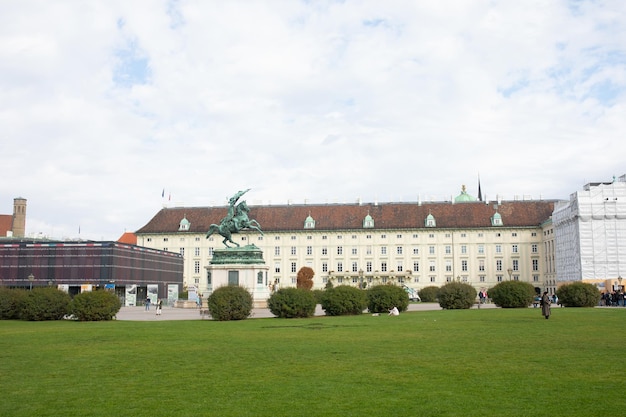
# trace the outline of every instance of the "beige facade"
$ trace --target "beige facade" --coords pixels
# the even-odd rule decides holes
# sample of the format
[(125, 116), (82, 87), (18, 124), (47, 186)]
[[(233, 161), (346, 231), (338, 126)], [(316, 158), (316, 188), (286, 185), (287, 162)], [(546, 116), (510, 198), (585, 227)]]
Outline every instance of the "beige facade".
[[(513, 202), (485, 203), (481, 202), (455, 203), (364, 205), (284, 206), (252, 207), (250, 218), (257, 218), (265, 234), (246, 232), (234, 235), (234, 240), (243, 246), (253, 244), (262, 250), (266, 264), (269, 268), (266, 285), (277, 281), (281, 287), (296, 285), (297, 271), (307, 265), (315, 271), (314, 288), (323, 288), (326, 283), (356, 285), (391, 282), (419, 290), (427, 286), (441, 286), (456, 279), (471, 284), (477, 289), (489, 288), (504, 280), (510, 279), (524, 281), (542, 289), (553, 285), (554, 273), (550, 253), (553, 239), (548, 226), (553, 202), (517, 201)], [(138, 245), (182, 253), (184, 257), (184, 284), (195, 285), (205, 294), (213, 289), (207, 279), (206, 269), (216, 248), (223, 248), (222, 237), (215, 235), (205, 238), (208, 222), (219, 223), (227, 208), (180, 208), (164, 209), (149, 223), (137, 232)]]

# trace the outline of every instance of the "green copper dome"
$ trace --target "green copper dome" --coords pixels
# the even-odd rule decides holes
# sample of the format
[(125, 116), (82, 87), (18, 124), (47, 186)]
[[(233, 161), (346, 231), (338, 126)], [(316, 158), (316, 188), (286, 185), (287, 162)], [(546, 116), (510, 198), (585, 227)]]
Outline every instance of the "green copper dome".
[(460, 193), (456, 198), (455, 196), (455, 203), (472, 202), (478, 201), (473, 197), (466, 192), (466, 187), (464, 184), (462, 187), (461, 195)]

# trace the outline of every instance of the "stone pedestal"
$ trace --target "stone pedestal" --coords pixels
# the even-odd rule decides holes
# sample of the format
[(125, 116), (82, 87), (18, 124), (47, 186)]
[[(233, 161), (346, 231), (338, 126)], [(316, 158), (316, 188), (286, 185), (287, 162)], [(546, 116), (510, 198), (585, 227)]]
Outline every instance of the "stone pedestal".
[(211, 294), (213, 290), (226, 285), (238, 285), (247, 289), (253, 295), (254, 308), (263, 308), (267, 307), (267, 301), (270, 295), (268, 284), (268, 276), (269, 266), (265, 265), (262, 251), (254, 245), (248, 245), (244, 247), (228, 248), (215, 250), (210, 265), (206, 267), (211, 277), (211, 283), (208, 288), (207, 298)]

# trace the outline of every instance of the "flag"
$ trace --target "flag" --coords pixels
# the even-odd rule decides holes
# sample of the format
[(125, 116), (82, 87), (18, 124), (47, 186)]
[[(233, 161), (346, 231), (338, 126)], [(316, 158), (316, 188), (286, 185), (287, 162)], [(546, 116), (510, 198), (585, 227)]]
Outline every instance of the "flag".
[(162, 199), (164, 196), (164, 190), (163, 188), (162, 195)]
[(171, 191), (169, 194), (168, 201), (171, 201)]
[(81, 232), (81, 228), (79, 224), (78, 232), (79, 236)]

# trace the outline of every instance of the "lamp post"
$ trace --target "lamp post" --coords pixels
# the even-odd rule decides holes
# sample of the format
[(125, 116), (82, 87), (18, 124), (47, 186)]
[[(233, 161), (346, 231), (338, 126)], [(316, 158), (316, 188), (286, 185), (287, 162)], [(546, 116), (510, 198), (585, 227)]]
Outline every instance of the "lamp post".
[(32, 292), (32, 285), (35, 278), (35, 276), (31, 273), (28, 277), (28, 278), (30, 285), (30, 289)]
[(513, 270), (511, 269), (513, 268), (508, 268), (507, 271), (509, 276), (509, 280), (511, 280)]

